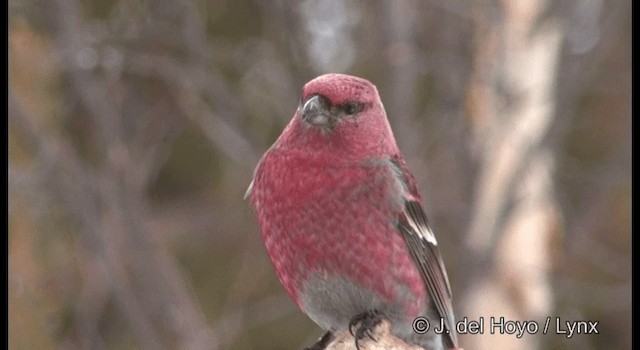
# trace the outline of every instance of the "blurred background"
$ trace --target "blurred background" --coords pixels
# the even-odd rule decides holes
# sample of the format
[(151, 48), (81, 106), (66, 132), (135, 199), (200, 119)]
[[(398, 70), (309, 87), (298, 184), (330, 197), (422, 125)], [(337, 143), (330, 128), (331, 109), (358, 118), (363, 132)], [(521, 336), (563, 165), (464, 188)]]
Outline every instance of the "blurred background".
[[(243, 196), (260, 155), (272, 144), (297, 108), (303, 83), (325, 72), (342, 72), (365, 77), (377, 85), (399, 143), (425, 197), (425, 209), (436, 232), (451, 279), (457, 318), (501, 317), (539, 322), (540, 330), (534, 335), (471, 335), (461, 338), (465, 349), (629, 349), (631, 339), (631, 0), (513, 1), (477, 0), (365, 1), (75, 0), (9, 0), (9, 108), (8, 112), (9, 178), (8, 289), (9, 349), (299, 349), (310, 344), (322, 333), (286, 296), (267, 257), (253, 213)], [(562, 321), (597, 320), (599, 335), (556, 335), (556, 316)], [(552, 317), (549, 334), (541, 334), (546, 317)]]

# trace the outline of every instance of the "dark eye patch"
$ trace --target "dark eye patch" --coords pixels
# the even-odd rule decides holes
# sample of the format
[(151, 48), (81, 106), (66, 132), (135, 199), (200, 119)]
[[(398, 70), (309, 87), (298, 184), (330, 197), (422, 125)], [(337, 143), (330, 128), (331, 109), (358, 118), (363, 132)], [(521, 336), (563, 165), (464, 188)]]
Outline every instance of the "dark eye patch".
[(355, 114), (359, 112), (363, 109), (363, 105), (362, 103), (354, 102), (347, 102), (342, 105), (343, 112), (347, 115), (351, 115)]

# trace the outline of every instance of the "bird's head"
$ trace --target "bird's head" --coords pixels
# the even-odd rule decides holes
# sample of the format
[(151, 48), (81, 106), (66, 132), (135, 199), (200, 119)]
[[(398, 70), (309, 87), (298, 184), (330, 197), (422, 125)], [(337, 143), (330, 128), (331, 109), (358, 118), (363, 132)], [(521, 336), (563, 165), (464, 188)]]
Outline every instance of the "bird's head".
[(287, 140), (282, 140), (293, 142), (299, 147), (331, 148), (349, 152), (369, 155), (382, 152), (388, 153), (396, 149), (395, 141), (376, 87), (365, 79), (343, 74), (325, 74), (314, 79), (305, 84), (302, 90), (301, 101), (293, 119), (283, 134)]

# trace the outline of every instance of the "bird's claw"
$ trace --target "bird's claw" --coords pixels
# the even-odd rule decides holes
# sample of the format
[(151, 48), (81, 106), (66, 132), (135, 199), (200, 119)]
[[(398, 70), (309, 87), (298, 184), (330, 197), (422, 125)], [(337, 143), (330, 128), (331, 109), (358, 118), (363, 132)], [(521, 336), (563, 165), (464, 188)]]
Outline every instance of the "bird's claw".
[(357, 315), (352, 318), (349, 324), (349, 331), (351, 335), (355, 337), (355, 344), (357, 349), (360, 350), (359, 341), (365, 337), (365, 336), (374, 341), (378, 341), (376, 340), (373, 334), (374, 329), (381, 323), (383, 318), (382, 313), (377, 310), (371, 310)]

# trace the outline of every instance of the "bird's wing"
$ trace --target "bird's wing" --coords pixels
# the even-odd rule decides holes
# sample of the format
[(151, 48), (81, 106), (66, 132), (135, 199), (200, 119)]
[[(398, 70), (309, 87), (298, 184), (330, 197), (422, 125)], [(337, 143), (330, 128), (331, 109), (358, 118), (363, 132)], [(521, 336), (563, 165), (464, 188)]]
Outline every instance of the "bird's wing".
[(449, 347), (456, 348), (458, 344), (454, 326), (454, 316), (452, 304), (452, 295), (448, 278), (435, 236), (429, 225), (428, 220), (420, 202), (414, 179), (401, 156), (391, 157), (391, 163), (395, 174), (402, 183), (407, 192), (404, 201), (404, 209), (398, 222), (398, 228), (405, 240), (412, 256), (421, 273), (430, 297), (434, 304), (439, 315), (443, 318), (445, 326), (448, 330)]

